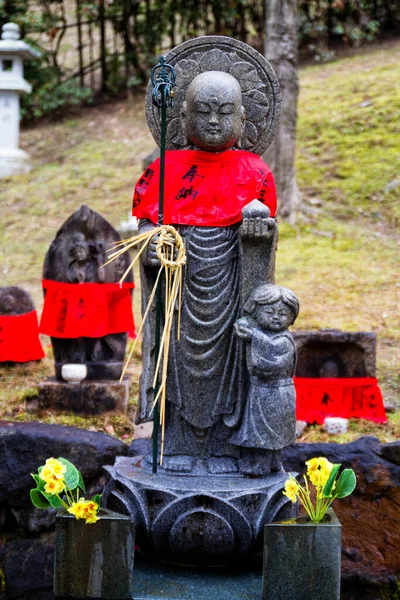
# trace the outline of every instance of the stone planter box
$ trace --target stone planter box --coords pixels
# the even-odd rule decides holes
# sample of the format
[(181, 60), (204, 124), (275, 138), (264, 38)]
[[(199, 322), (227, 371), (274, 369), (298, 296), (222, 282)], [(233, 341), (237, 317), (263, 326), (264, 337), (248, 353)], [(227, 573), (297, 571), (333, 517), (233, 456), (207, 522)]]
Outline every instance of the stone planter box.
[(265, 525), (264, 535), (263, 600), (276, 600), (280, 598), (287, 598), (291, 600), (340, 600), (341, 536), (341, 526), (333, 510), (329, 509), (327, 513), (330, 521), (318, 524), (310, 522), (307, 517), (299, 517), (293, 521), (279, 522)]
[(134, 528), (129, 517), (104, 509), (99, 512), (100, 520), (93, 524), (85, 524), (84, 520), (78, 520), (73, 516), (63, 511), (58, 513), (56, 519), (54, 594), (55, 600), (89, 599), (108, 600), (131, 600), (133, 584), (134, 540)]

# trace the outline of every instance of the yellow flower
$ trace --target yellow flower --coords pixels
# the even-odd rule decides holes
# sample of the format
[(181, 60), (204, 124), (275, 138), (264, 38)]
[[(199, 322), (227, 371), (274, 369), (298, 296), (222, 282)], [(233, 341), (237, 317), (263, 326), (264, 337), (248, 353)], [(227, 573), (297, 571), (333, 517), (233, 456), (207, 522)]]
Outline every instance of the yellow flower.
[(85, 504), (85, 500), (86, 499), (82, 498), (76, 502), (73, 502), (71, 506), (68, 510), (68, 512), (74, 515), (77, 519), (82, 518), (84, 518), (83, 513), (83, 505)]
[(40, 476), (44, 481), (48, 481), (54, 479), (64, 480), (64, 474), (66, 471), (66, 467), (60, 462), (54, 458), (48, 458), (45, 465), (41, 471)]
[(86, 524), (95, 523), (99, 518), (96, 516), (99, 509), (99, 505), (95, 502), (86, 500), (82, 498), (76, 502), (73, 502), (71, 507), (68, 510), (68, 512), (74, 515), (78, 519), (85, 519)]
[(86, 518), (85, 524), (91, 524), (97, 522), (99, 519), (100, 518), (95, 515), (93, 515), (91, 516)]
[(307, 474), (312, 484), (317, 488), (324, 488), (329, 478), (331, 472), (334, 465), (328, 461), (325, 457), (319, 457), (306, 461), (307, 469)]
[(46, 493), (54, 495), (59, 494), (64, 490), (65, 486), (64, 480), (60, 480), (55, 478), (51, 479), (49, 478), (46, 482), (44, 489)]
[(299, 485), (295, 479), (293, 478), (288, 479), (285, 484), (285, 489), (282, 493), (287, 496), (293, 503), (295, 503), (298, 495)]

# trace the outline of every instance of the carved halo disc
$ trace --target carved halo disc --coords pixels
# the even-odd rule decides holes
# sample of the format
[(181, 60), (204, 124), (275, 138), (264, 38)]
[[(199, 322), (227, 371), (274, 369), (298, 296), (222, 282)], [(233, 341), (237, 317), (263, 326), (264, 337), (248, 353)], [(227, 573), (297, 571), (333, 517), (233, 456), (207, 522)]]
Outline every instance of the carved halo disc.
[[(203, 36), (184, 42), (169, 52), (165, 61), (174, 67), (177, 74), (173, 107), (167, 110), (167, 148), (176, 150), (188, 147), (182, 130), (181, 111), (188, 87), (194, 78), (201, 73), (208, 71), (220, 71), (228, 73), (237, 79), (242, 89), (242, 100), (246, 113), (246, 123), (241, 145), (242, 148), (259, 155), (263, 154), (272, 142), (278, 127), (282, 100), (278, 80), (271, 66), (262, 55), (245, 43), (223, 36)], [(156, 142), (160, 146), (160, 109), (153, 105), (151, 96), (153, 87), (150, 81), (146, 95), (146, 116), (149, 127)]]

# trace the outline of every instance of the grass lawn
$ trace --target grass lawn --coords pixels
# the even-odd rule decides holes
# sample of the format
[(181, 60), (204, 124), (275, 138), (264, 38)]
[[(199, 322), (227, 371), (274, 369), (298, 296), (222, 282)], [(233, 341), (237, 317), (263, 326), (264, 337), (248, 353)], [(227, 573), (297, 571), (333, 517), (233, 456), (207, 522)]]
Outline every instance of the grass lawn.
[[(336, 328), (352, 331), (374, 331), (378, 337), (378, 375), (385, 401), (400, 406), (400, 275), (400, 43), (391, 42), (380, 49), (325, 65), (300, 70), (301, 91), (299, 106), (297, 168), (302, 197), (301, 219), (295, 227), (281, 223), (277, 267), (277, 282), (292, 288), (300, 297), (301, 311), (296, 329)], [(45, 253), (57, 230), (71, 213), (84, 202), (99, 212), (116, 227), (129, 213), (133, 186), (140, 174), (142, 160), (155, 146), (145, 122), (143, 96), (132, 101), (82, 110), (79, 116), (55, 123), (44, 123), (22, 130), (21, 145), (31, 156), (34, 167), (29, 175), (0, 181), (1, 210), (0, 249), (1, 286), (20, 285), (32, 295), (39, 312), (42, 306), (41, 273)], [(0, 417), (15, 420), (37, 420), (38, 416), (30, 407), (39, 382), (53, 373), (51, 352), (47, 338), (42, 338), (48, 356), (42, 363), (0, 368)], [(42, 413), (39, 420), (104, 430), (129, 440), (134, 432), (132, 423), (141, 358), (137, 355), (130, 368), (133, 381), (129, 416), (112, 415), (90, 418)], [(400, 416), (389, 414), (389, 425), (379, 426), (366, 422), (352, 422), (348, 434), (336, 441), (350, 440), (365, 434), (376, 435), (387, 442), (395, 439)], [(306, 429), (306, 441), (327, 439), (318, 426)], [(135, 305), (140, 303), (137, 289)]]

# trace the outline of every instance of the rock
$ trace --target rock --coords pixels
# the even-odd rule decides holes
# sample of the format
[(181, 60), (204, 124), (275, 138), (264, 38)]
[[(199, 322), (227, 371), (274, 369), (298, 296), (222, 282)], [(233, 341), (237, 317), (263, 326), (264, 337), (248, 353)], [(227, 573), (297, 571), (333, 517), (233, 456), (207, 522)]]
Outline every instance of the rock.
[(388, 443), (383, 445), (380, 452), (381, 456), (386, 460), (396, 465), (400, 465), (400, 442), (398, 441), (396, 442)]
[(52, 600), (54, 553), (54, 533), (46, 533), (38, 538), (22, 539), (7, 541), (1, 540), (0, 547), (0, 568), (4, 577), (4, 582), (0, 589), (0, 595), (2, 599), (3, 584), (5, 587), (5, 600)]
[(11, 511), (20, 527), (29, 531), (30, 532), (38, 532), (44, 529), (47, 529), (53, 526), (55, 522), (56, 510), (51, 508), (47, 510), (39, 509), (32, 507), (26, 508), (12, 508)]
[(397, 410), (397, 409), (394, 403), (389, 402), (385, 402), (384, 404), (385, 412), (389, 414), (392, 414), (396, 412)]
[(35, 486), (30, 474), (37, 472), (38, 467), (43, 464), (47, 458), (62, 456), (74, 463), (81, 472), (86, 483), (102, 475), (102, 465), (113, 465), (116, 456), (126, 455), (129, 447), (122, 442), (103, 433), (92, 432), (74, 427), (69, 427), (36, 423), (19, 423), (0, 421), (0, 502), (7, 501), (10, 507), (30, 507), (29, 490)]
[(138, 438), (134, 439), (129, 448), (128, 452), (128, 456), (134, 457), (135, 456), (146, 456), (149, 452), (149, 448), (151, 441), (147, 438)]
[(342, 525), (342, 581), (345, 589), (356, 586), (360, 595), (345, 596), (350, 600), (382, 598), (377, 590), (382, 586), (390, 588), (400, 572), (400, 555), (398, 551), (398, 541), (400, 537), (400, 521), (398, 515), (400, 500), (400, 442), (382, 445), (376, 437), (364, 437), (348, 444), (326, 443), (297, 443), (286, 448), (283, 452), (283, 464), (285, 469), (302, 473), (306, 472), (305, 461), (313, 457), (324, 456), (334, 463), (342, 463), (344, 468), (354, 468), (357, 478), (357, 485), (353, 495), (335, 502), (333, 507)]

